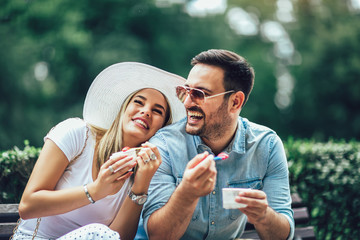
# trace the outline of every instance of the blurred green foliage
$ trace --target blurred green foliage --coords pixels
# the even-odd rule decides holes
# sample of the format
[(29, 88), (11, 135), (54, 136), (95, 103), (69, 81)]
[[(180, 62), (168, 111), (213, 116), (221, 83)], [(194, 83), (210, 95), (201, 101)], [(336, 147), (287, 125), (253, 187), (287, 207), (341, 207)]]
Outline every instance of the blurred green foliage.
[[(326, 141), (330, 136), (339, 139), (360, 139), (360, 113), (357, 109), (360, 104), (360, 56), (357, 52), (360, 42), (359, 12), (348, 10), (349, 1), (313, 1), (309, 0), (291, 1), (294, 21), (281, 22), (276, 18), (282, 0), (228, 0), (225, 12), (198, 17), (189, 15), (185, 10), (190, 1), (179, 1), (175, 4), (160, 4), (171, 0), (98, 0), (81, 1), (59, 0), (0, 0), (0, 150), (22, 145), (23, 139), (29, 139), (37, 148), (43, 145), (42, 139), (52, 126), (69, 117), (82, 117), (82, 106), (88, 88), (98, 73), (106, 67), (117, 62), (128, 61), (140, 61), (186, 77), (190, 67), (190, 59), (198, 53), (211, 48), (220, 48), (232, 50), (247, 58), (256, 70), (256, 80), (253, 92), (241, 115), (276, 130), (281, 137), (312, 138)], [(247, 36), (236, 33), (229, 23), (229, 12), (240, 7), (255, 20), (256, 34)], [(286, 31), (289, 42), (286, 49), (280, 42), (269, 41), (261, 31), (265, 23), (270, 21), (278, 22)], [(276, 106), (274, 100), (281, 89), (290, 89), (288, 105), (281, 97)], [(279, 79), (287, 70), (295, 82), (286, 87)], [(290, 49), (294, 47), (294, 56), (287, 59), (279, 56), (279, 52)], [(251, 29), (246, 24), (242, 29)]]
[(351, 1), (330, 1), (322, 7), (315, 7), (310, 4), (300, 4), (298, 25), (299, 29), (292, 32), (294, 40), (303, 58), (303, 63), (292, 70), (297, 79), (299, 85), (295, 90), (295, 97), (293, 106), (295, 114), (291, 117), (292, 127), (296, 127), (303, 137), (313, 136), (319, 139), (326, 139), (330, 137), (339, 138), (360, 138), (360, 114), (359, 110), (360, 102), (360, 57), (358, 53), (360, 48), (360, 11), (355, 14), (351, 14), (346, 7), (345, 3)]
[(348, 142), (331, 140), (325, 143), (316, 142), (312, 140), (294, 140), (290, 138), (284, 144), (287, 154), (289, 165), (291, 187), (293, 192), (298, 192), (301, 197), (308, 208), (311, 216), (310, 224), (315, 226), (315, 231), (318, 239), (357, 239), (360, 235), (360, 214), (358, 210), (360, 206), (360, 143), (353, 141)]

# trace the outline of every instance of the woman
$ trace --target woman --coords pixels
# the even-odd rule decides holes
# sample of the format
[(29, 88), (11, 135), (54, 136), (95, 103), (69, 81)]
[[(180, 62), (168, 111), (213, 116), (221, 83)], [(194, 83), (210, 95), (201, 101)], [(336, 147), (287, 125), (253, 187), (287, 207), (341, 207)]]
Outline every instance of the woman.
[[(67, 119), (53, 128), (45, 138), (45, 143), (25, 189), (19, 207), (19, 212), (22, 219), (13, 239), (48, 239), (115, 239), (132, 239), (135, 235), (142, 207), (147, 197), (147, 192), (150, 181), (161, 162), (161, 158), (156, 147), (146, 142), (158, 129), (185, 116), (184, 108), (175, 96), (175, 86), (184, 84), (185, 80), (178, 76), (144, 64), (127, 62), (113, 65), (101, 72), (93, 82), (86, 96), (83, 113), (84, 120), (76, 118)], [(141, 147), (136, 157), (121, 149), (125, 147)], [(134, 175), (132, 169), (137, 169)]]

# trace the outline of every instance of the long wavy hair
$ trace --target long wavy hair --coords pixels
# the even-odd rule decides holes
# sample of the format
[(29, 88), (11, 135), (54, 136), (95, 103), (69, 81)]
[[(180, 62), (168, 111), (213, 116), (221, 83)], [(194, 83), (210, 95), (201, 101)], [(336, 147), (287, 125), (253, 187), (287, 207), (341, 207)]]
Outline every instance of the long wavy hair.
[[(89, 126), (92, 132), (96, 137), (95, 151), (95, 155), (97, 159), (97, 168), (100, 169), (101, 165), (105, 163), (110, 157), (113, 153), (118, 152), (124, 147), (122, 141), (123, 141), (122, 130), (123, 117), (126, 110), (129, 104), (132, 99), (137, 93), (144, 89), (141, 89), (129, 95), (123, 103), (114, 121), (109, 129), (105, 129), (89, 124)], [(168, 106), (168, 110), (166, 114), (165, 121), (163, 127), (168, 125), (172, 123), (171, 110), (169, 103), (166, 97), (162, 94), (166, 101)]]

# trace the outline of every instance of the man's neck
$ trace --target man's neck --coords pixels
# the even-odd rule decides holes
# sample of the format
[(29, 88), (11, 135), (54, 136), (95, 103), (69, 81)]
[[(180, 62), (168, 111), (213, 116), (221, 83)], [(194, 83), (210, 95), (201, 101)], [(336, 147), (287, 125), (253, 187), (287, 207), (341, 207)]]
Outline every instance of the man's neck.
[(228, 146), (235, 136), (235, 135), (237, 128), (237, 124), (234, 124), (232, 128), (222, 134), (222, 137), (214, 139), (207, 138), (205, 137), (201, 137), (202, 141), (209, 147), (215, 155), (217, 155), (221, 152)]

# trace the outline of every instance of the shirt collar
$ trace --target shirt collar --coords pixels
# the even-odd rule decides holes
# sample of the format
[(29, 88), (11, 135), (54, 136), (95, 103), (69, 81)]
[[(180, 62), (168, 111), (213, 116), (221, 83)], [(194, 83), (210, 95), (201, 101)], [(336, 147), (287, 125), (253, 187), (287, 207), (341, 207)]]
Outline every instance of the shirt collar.
[(239, 117), (238, 120), (238, 127), (233, 141), (228, 145), (231, 146), (231, 150), (241, 154), (245, 154), (245, 144), (246, 130), (247, 126), (245, 126), (245, 122), (243, 122), (241, 117)]

